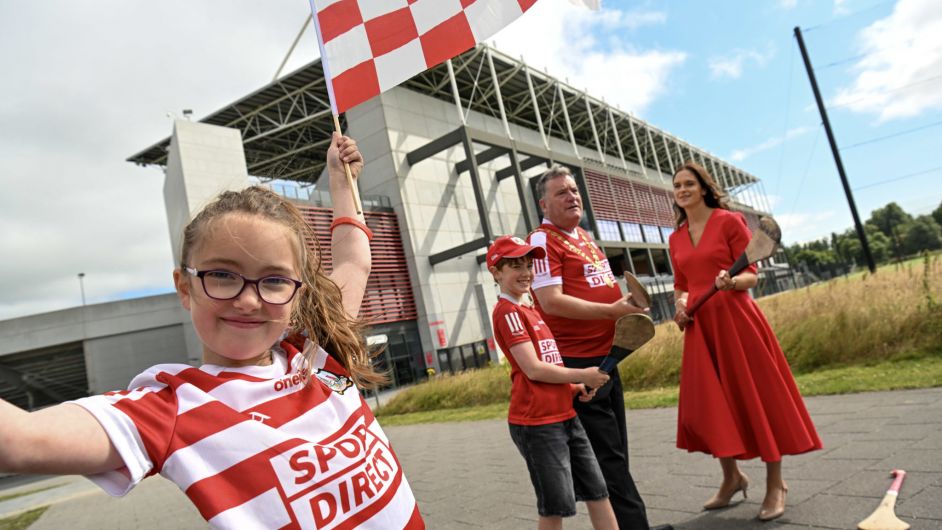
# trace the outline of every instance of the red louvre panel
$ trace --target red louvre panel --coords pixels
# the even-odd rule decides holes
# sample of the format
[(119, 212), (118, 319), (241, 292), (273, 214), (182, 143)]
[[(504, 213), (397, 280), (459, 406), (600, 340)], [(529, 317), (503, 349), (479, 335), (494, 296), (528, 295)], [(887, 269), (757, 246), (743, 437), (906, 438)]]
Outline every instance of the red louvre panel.
[[(367, 224), (375, 235), (371, 242), (372, 266), (359, 316), (371, 325), (399, 321), (417, 319), (417, 311), (406, 262), (398, 222), (394, 213), (388, 212), (364, 212)], [(319, 248), (325, 269), (331, 271), (330, 227), (333, 217), (332, 209), (297, 204), (305, 219), (313, 229), (320, 244)], [(317, 250), (318, 246), (312, 241), (307, 242)]]
[(609, 182), (609, 176), (589, 170), (584, 170), (585, 181), (592, 209), (596, 218), (601, 219), (616, 221), (620, 219), (617, 206)]
[(658, 218), (654, 198), (654, 190), (650, 186), (635, 182), (630, 182), (633, 190), (638, 200), (638, 214), (640, 218), (640, 223), (648, 225), (658, 225)]
[(620, 216), (619, 220), (624, 222), (641, 223), (640, 208), (638, 199), (628, 180), (612, 179), (611, 181), (614, 193), (614, 197), (617, 205)]
[(675, 222), (675, 216), (673, 208), (674, 200), (672, 191), (663, 190), (659, 190), (661, 193), (658, 199), (658, 210), (659, 226), (673, 226)]

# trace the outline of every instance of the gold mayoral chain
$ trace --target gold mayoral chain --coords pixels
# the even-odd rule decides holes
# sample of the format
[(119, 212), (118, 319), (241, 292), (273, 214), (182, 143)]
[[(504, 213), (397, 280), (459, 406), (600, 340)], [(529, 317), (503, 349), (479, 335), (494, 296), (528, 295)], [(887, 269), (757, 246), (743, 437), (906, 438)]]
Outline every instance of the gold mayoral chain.
[(601, 275), (607, 287), (613, 287), (615, 282), (607, 275), (603, 269), (602, 262), (595, 252), (595, 245), (587, 239), (582, 231), (577, 228), (576, 231), (580, 238), (587, 246), (592, 256), (591, 259), (580, 249), (554, 231), (550, 230), (544, 230), (548, 233), (564, 244), (570, 250), (584, 259), (588, 263), (594, 266)]

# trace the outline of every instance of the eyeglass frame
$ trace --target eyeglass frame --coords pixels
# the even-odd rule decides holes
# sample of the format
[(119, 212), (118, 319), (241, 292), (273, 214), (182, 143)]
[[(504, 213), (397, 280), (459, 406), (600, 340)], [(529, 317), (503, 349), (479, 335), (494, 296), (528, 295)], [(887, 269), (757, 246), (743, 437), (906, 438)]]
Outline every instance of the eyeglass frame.
[[(286, 305), (292, 301), (303, 284), (303, 282), (289, 277), (278, 275), (270, 275), (255, 279), (248, 278), (239, 273), (223, 269), (213, 269), (199, 270), (195, 268), (184, 265), (181, 268), (188, 273), (200, 279), (201, 285), (206, 296), (214, 300), (221, 301), (226, 301), (238, 298), (244, 291), (247, 285), (253, 284), (260, 300), (271, 305)], [(242, 279), (243, 284), (239, 291), (233, 296), (225, 298), (220, 298), (209, 294), (205, 284), (205, 275), (213, 272), (220, 272), (234, 275)], [(259, 288), (259, 283), (270, 278), (274, 278), (291, 281), (294, 285), (294, 290), (291, 295), (285, 302), (277, 303), (266, 300)]]

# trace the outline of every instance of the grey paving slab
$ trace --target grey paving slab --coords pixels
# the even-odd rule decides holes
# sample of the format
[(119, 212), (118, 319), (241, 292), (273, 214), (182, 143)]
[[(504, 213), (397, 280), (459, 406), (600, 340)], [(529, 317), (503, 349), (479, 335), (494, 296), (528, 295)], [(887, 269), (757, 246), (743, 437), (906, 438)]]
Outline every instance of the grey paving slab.
[[(709, 456), (675, 449), (676, 409), (628, 411), (632, 474), (647, 503), (649, 518), (653, 524), (672, 523), (679, 529), (728, 530), (849, 529), (872, 512), (891, 483), (890, 469), (903, 468), (909, 472), (897, 504), (897, 514), (918, 529), (942, 529), (942, 388), (933, 389), (808, 398), (806, 402), (826, 447), (822, 451), (786, 458), (783, 471), (790, 488), (786, 516), (764, 524), (755, 518), (764, 494), (765, 465), (757, 459), (741, 465), (751, 479), (749, 497), (722, 510), (703, 512), (701, 506), (720, 483), (719, 464)], [(524, 529), (536, 527), (535, 501), (524, 463), (511, 442), (504, 420), (393, 427), (386, 428), (408, 477), (430, 529)], [(47, 490), (0, 502), (0, 518), (34, 506), (52, 505), (30, 530), (153, 529), (200, 529), (207, 525), (176, 486), (159, 477), (146, 480), (124, 499), (111, 499), (82, 477), (61, 477), (16, 484), (12, 479), (0, 479), (0, 498), (49, 486)], [(563, 523), (566, 529), (590, 529), (586, 508), (580, 504), (579, 513)]]

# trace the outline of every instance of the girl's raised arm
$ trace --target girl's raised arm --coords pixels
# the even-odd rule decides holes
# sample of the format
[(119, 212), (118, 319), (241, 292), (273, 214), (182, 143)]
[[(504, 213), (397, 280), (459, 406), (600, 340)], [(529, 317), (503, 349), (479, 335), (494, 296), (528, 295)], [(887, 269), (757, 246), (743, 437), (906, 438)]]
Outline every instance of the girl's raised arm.
[(351, 317), (357, 317), (361, 305), (371, 267), (371, 257), (368, 232), (366, 228), (364, 214), (357, 214), (352, 192), (346, 178), (343, 163), (349, 163), (355, 183), (363, 165), (363, 159), (354, 140), (335, 131), (327, 155), (327, 162), (330, 192), (334, 211), (334, 221), (331, 240), (332, 262), (331, 279), (341, 288), (344, 308)]
[(123, 467), (124, 463), (101, 425), (91, 414), (78, 405), (66, 403), (32, 412), (28, 412), (0, 399), (0, 471), (45, 474), (94, 474), (113, 470)]

